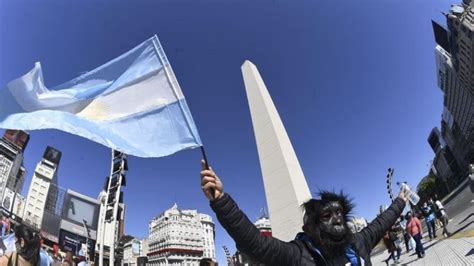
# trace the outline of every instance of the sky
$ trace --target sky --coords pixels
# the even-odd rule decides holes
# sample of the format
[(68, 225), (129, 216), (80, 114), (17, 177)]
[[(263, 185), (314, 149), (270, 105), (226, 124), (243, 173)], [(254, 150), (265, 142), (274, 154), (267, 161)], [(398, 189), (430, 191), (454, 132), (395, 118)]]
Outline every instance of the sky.
[[(447, 12), (453, 1), (406, 0), (324, 1), (320, 0), (266, 1), (229, 0), (225, 1), (90, 1), (10, 1), (0, 0), (0, 88), (5, 88), (8, 82), (28, 72), (37, 61), (41, 61), (46, 86), (51, 87), (63, 83), (124, 53), (157, 33), (173, 67), (203, 141), (210, 164), (222, 179), (225, 191), (233, 197), (251, 220), (256, 220), (266, 203), (255, 139), (240, 67), (245, 60), (251, 60), (259, 69), (291, 140), (311, 191), (315, 196), (320, 189), (343, 190), (354, 198), (356, 215), (373, 220), (381, 204), (389, 204), (385, 177), (389, 167), (395, 168), (394, 180), (405, 181), (414, 186), (426, 175), (434, 155), (426, 140), (432, 128), (440, 124), (443, 96), (436, 84), (435, 44), (431, 26), (431, 19), (446, 24), (441, 12)], [(185, 150), (166, 158), (146, 159), (130, 156), (124, 199), (127, 206), (125, 232), (133, 236), (146, 237), (150, 220), (176, 203), (182, 209), (194, 209), (212, 216), (216, 224), (216, 250), (218, 261), (223, 263), (226, 259), (221, 247), (225, 244), (233, 254), (236, 246), (218, 222), (200, 188), (200, 150)], [(28, 172), (22, 194), (27, 194), (33, 171), (48, 144), (63, 152), (58, 175), (59, 186), (96, 198), (110, 169), (110, 149), (94, 142), (56, 130), (29, 131), (31, 138), (25, 153), (25, 166)]]

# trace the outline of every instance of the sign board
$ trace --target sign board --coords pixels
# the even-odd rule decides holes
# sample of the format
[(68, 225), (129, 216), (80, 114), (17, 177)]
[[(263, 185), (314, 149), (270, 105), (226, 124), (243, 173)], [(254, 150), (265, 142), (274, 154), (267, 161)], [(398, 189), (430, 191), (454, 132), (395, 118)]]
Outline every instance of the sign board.
[(100, 207), (99, 203), (90, 201), (75, 195), (75, 193), (68, 191), (65, 199), (64, 206), (62, 212), (62, 217), (63, 219), (76, 224), (81, 227), (83, 226), (84, 219), (91, 230), (97, 230)]
[(24, 151), (29, 140), (29, 134), (24, 131), (7, 129), (4, 134), (4, 138), (6, 139), (19, 148), (19, 150)]
[(10, 213), (12, 211), (13, 207), (13, 202), (15, 194), (15, 192), (8, 188), (5, 188), (3, 196), (1, 205), (3, 209), (4, 209)]
[(57, 165), (58, 164), (59, 164), (62, 154), (60, 151), (55, 149), (55, 148), (48, 146), (45, 151), (43, 155), (43, 158)]

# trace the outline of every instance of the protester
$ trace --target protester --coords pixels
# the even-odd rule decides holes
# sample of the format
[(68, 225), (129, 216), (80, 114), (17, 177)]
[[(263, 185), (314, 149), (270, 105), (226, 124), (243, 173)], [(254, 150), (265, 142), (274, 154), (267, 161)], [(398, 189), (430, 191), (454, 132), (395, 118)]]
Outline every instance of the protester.
[(414, 242), (413, 238), (410, 236), (406, 229), (407, 221), (404, 215), (401, 215), (399, 219), (400, 219), (400, 224), (402, 231), (407, 252), (407, 254), (410, 250), (414, 249), (414, 244), (411, 243)]
[(408, 233), (412, 236), (415, 241), (416, 245), (415, 249), (417, 254), (419, 258), (423, 258), (425, 256), (425, 252), (423, 246), (421, 242), (422, 236), (422, 228), (420, 220), (416, 217), (412, 215), (411, 211), (408, 211), (406, 217), (407, 215), (407, 224), (406, 229)]
[(8, 252), (4, 256), (0, 258), (0, 266), (34, 266), (38, 265), (40, 257), (40, 238), (34, 233), (23, 225), (15, 227), (15, 236), (17, 244), (17, 251), (13, 252)]
[(436, 202), (435, 203), (439, 212), (439, 220), (441, 221), (443, 229), (443, 234), (445, 237), (449, 237), (450, 235), (447, 228), (448, 222), (449, 222), (447, 213), (443, 205), (440, 200), (436, 200)]
[(76, 259), (77, 266), (88, 266), (87, 260), (85, 256), (84, 255), (84, 251), (81, 249), (80, 248), (79, 253)]
[(436, 233), (435, 218), (434, 209), (431, 208), (431, 206), (429, 206), (427, 202), (424, 202), (422, 209), (421, 208), (424, 218), (425, 216), (425, 222), (427, 226), (429, 236), (430, 240), (436, 238)]
[(1, 231), (1, 235), (2, 237), (5, 236), (6, 228), (6, 226), (4, 222), (4, 216), (0, 214), (0, 219)]
[(75, 264), (73, 258), (73, 253), (71, 251), (67, 251), (66, 254), (66, 255), (61, 265), (62, 266), (75, 266)]
[(5, 235), (6, 235), (10, 234), (11, 228), (11, 223), (10, 218), (6, 217), (4, 217), (5, 231)]
[[(401, 253), (400, 241), (398, 238), (397, 233), (394, 228), (393, 228), (388, 231), (385, 234), (383, 238), (384, 244), (385, 244), (390, 255), (385, 261), (385, 262), (388, 266), (389, 264), (390, 259), (393, 259), (395, 264), (398, 264), (399, 262), (400, 257)], [(396, 250), (397, 254), (395, 256), (395, 252)]]
[(202, 160), (201, 183), (202, 189), (206, 197), (210, 200), (210, 204), (221, 224), (235, 241), (238, 249), (251, 257), (268, 265), (344, 265), (348, 262), (352, 265), (371, 265), (370, 256), (371, 251), (382, 238), (384, 234), (394, 223), (404, 209), (407, 199), (404, 190), (400, 191), (399, 197), (394, 201), (390, 207), (381, 214), (370, 224), (358, 233), (352, 234), (346, 224), (353, 205), (350, 200), (342, 193), (338, 194), (327, 192), (320, 192), (321, 199), (312, 199), (304, 204), (305, 210), (303, 232), (298, 234), (295, 240), (289, 242), (285, 242), (272, 237), (262, 236), (258, 230), (238, 207), (229, 194), (224, 193), (222, 182), (212, 169), (206, 171), (205, 162)]
[(40, 247), (41, 245), (40, 252), (40, 262), (39, 266), (51, 266), (53, 262), (53, 260), (49, 253), (45, 250), (43, 240), (42, 238), (40, 241)]
[(58, 254), (58, 255), (54, 257), (54, 259), (53, 266), (61, 266), (62, 264), (62, 258), (60, 254)]
[(209, 258), (202, 258), (200, 261), (199, 266), (216, 266), (217, 264)]

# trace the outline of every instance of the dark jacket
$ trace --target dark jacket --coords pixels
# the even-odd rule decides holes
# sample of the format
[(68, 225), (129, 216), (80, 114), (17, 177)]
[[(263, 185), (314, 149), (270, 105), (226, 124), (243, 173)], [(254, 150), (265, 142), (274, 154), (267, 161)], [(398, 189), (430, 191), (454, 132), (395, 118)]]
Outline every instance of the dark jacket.
[[(304, 241), (299, 238), (290, 242), (285, 242), (272, 237), (266, 237), (261, 235), (259, 231), (250, 221), (228, 194), (224, 194), (222, 197), (211, 202), (211, 207), (215, 212), (220, 223), (235, 241), (238, 249), (252, 257), (268, 265), (344, 265), (350, 261), (344, 256), (329, 261), (314, 252), (310, 242)], [(351, 248), (357, 253), (359, 260), (363, 259), (366, 265), (371, 265), (370, 258), (371, 251), (374, 247), (382, 238), (384, 234), (396, 221), (405, 207), (405, 203), (401, 198), (397, 198), (388, 209), (381, 214), (365, 228), (360, 232), (353, 235), (353, 239), (351, 243)]]
[(387, 248), (387, 249), (389, 252), (393, 252), (397, 250), (398, 248), (396, 242), (398, 240), (397, 233), (393, 231), (389, 231), (384, 235), (383, 239), (384, 243)]

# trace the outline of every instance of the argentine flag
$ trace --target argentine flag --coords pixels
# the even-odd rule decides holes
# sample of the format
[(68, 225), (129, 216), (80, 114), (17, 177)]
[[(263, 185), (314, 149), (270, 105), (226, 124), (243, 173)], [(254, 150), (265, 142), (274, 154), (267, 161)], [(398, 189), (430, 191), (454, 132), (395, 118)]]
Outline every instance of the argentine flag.
[(5, 89), (0, 89), (0, 128), (28, 130), (47, 129), (57, 129), (81, 136), (127, 154), (142, 157), (160, 157), (169, 155), (181, 150), (202, 146), (198, 132), (180, 87), (158, 39), (156, 35), (130, 51), (95, 69), (56, 87), (49, 89), (44, 85), (41, 63), (36, 63), (33, 69), (23, 76), (10, 82)]

